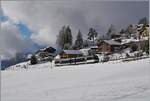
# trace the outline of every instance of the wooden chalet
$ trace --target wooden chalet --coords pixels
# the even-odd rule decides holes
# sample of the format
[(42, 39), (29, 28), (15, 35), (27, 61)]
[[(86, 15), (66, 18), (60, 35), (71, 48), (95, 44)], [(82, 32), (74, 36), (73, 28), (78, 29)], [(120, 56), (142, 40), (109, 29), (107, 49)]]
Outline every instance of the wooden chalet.
[(52, 47), (47, 47), (42, 49), (41, 49), (36, 52), (35, 53), (36, 58), (37, 58), (41, 61), (50, 60), (51, 59), (52, 60), (56, 55), (56, 49)]
[(62, 59), (73, 58), (82, 57), (83, 55), (84, 54), (80, 51), (78, 50), (63, 50), (59, 55), (61, 60)]
[(132, 51), (137, 51), (138, 49), (139, 44), (139, 40), (137, 39), (126, 39), (122, 40), (122, 49), (130, 48)]
[(103, 40), (103, 42), (98, 46), (99, 48), (99, 52), (104, 53), (110, 53), (119, 52), (121, 49), (122, 44), (120, 42), (113, 40)]
[(148, 46), (149, 42), (149, 39), (145, 37), (147, 39), (143, 39), (145, 38), (138, 40), (140, 39), (136, 39), (132, 40), (133, 39), (129, 40), (131, 39), (126, 39), (127, 41), (126, 42), (122, 42), (123, 48), (124, 49), (125, 48), (129, 48), (133, 51), (138, 51), (140, 50), (138, 49), (143, 50), (143, 49), (147, 43)]

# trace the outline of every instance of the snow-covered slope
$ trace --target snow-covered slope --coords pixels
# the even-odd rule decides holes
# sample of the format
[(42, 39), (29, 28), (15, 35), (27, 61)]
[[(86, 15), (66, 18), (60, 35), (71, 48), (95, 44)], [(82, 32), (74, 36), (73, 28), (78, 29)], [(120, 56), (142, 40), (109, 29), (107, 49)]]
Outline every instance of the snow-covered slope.
[(10, 70), (2, 71), (1, 74), (1, 101), (150, 101), (150, 66), (149, 68), (150, 63), (149, 59), (143, 59), (143, 60), (121, 63), (103, 63), (82, 65), (70, 66), (58, 67), (50, 68), (50, 63), (40, 64), (41, 65), (36, 65), (33, 67), (40, 67), (42, 68), (34, 69)]

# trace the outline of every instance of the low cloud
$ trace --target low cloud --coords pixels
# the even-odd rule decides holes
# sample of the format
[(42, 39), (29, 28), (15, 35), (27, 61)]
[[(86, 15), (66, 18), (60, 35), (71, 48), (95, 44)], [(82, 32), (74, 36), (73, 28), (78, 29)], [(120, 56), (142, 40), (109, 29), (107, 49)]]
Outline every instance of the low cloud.
[(16, 25), (15, 24), (14, 25), (12, 21), (8, 20), (9, 21), (1, 22), (1, 26), (0, 41), (0, 50), (1, 58), (4, 59), (8, 59), (14, 57), (17, 52), (23, 52), (21, 51), (26, 50), (26, 48), (30, 48), (32, 43), (33, 42), (23, 39)]
[[(34, 42), (39, 44), (40, 45), (50, 45), (51, 44), (52, 46), (53, 41), (54, 43), (56, 38), (54, 37), (56, 37), (55, 34), (49, 34), (53, 31), (50, 30), (50, 28), (43, 27), (45, 28), (41, 28), (38, 32), (38, 34), (33, 34), (32, 33), (31, 38)], [(52, 40), (49, 40), (50, 39)]]
[(43, 44), (47, 44), (56, 43), (54, 42), (59, 31), (63, 25), (70, 25), (72, 29), (74, 35), (75, 37), (78, 30), (79, 29), (84, 33), (82, 34), (87, 34), (89, 26), (90, 27), (95, 27), (100, 34), (105, 34), (108, 28), (111, 24), (114, 24), (118, 29), (122, 27), (124, 27), (129, 24), (133, 24), (137, 23), (139, 19), (145, 16), (148, 16), (148, 3), (147, 1), (141, 2), (133, 1), (135, 2), (129, 1), (124, 2), (114, 1), (105, 2), (103, 1), (52, 1), (3, 1), (2, 4), (2, 10), (3, 8), (5, 14), (9, 16), (14, 22), (17, 22), (21, 21), (27, 24), (32, 31), (34, 32), (32, 36), (32, 39), (36, 42), (40, 44), (43, 43)]

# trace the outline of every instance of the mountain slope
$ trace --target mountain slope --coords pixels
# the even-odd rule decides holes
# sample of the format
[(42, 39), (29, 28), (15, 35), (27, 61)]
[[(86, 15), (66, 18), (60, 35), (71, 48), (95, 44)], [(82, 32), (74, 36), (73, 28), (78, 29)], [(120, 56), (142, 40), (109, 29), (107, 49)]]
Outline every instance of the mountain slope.
[[(24, 70), (25, 69), (19, 70), (12, 70), (2, 71), (2, 83), (1, 100), (4, 101), (150, 101), (150, 76), (149, 59), (150, 58), (136, 61), (121, 63), (103, 63), (82, 65), (70, 66), (56, 67), (50, 68), (50, 63), (46, 63), (38, 65), (32, 66), (33, 68)], [(33, 67), (39, 67), (36, 69)]]

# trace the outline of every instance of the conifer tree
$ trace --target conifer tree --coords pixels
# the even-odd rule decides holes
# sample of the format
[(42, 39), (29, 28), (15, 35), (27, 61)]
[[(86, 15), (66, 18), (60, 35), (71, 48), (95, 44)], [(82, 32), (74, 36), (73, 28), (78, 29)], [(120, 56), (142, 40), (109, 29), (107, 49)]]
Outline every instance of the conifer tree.
[(72, 35), (71, 30), (69, 26), (68, 27), (64, 26), (63, 26), (59, 33), (59, 36), (58, 34), (56, 44), (62, 49), (70, 49), (72, 45)]
[(32, 55), (31, 57), (31, 61), (30, 61), (32, 65), (37, 64), (37, 59), (35, 55)]
[(97, 33), (95, 29), (94, 28), (90, 28), (89, 31), (88, 35), (88, 39), (92, 40), (93, 42), (93, 46), (95, 43), (95, 38), (97, 37)]
[(77, 36), (77, 39), (76, 39), (74, 47), (75, 49), (79, 49), (83, 48), (83, 40), (82, 35), (79, 29)]

